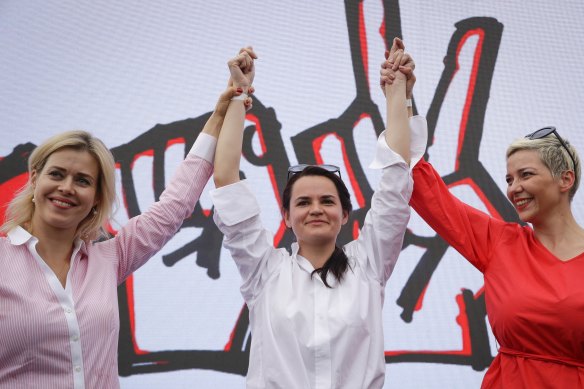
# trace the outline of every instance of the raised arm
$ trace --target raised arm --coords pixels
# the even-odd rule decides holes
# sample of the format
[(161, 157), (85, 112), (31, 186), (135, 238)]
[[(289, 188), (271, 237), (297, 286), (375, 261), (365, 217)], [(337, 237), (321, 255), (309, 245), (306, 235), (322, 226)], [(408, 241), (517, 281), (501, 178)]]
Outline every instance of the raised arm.
[[(406, 85), (407, 81), (406, 74), (399, 70), (409, 59), (408, 55), (404, 53), (404, 47), (403, 43), (399, 38), (395, 38), (390, 52), (386, 54), (387, 58), (386, 62), (382, 65), (382, 84), (386, 98), (387, 130), (385, 134), (385, 138), (388, 145), (391, 149), (402, 156), (406, 163), (410, 164), (410, 133), (408, 117), (408, 109), (406, 106)], [(387, 79), (391, 78), (391, 82), (383, 82), (384, 75)]]
[[(214, 170), (214, 178), (215, 186), (219, 188), (239, 181), (239, 170), (243, 137), (243, 130), (245, 118), (245, 99), (241, 99), (238, 97), (229, 101), (226, 112), (225, 119), (222, 126), (218, 140), (215, 157)], [(245, 98), (252, 84), (255, 73), (254, 61), (257, 57), (251, 46), (240, 50), (239, 54), (228, 61), (228, 65), (231, 76), (230, 82), (238, 93), (242, 93)]]
[[(217, 139), (224, 122), (228, 108), (231, 102), (231, 99), (241, 94), (233, 85), (229, 85), (226, 89), (220, 96), (217, 102), (214, 110), (204, 126), (202, 132), (212, 136)], [(244, 101), (246, 108), (250, 105), (251, 99)]]

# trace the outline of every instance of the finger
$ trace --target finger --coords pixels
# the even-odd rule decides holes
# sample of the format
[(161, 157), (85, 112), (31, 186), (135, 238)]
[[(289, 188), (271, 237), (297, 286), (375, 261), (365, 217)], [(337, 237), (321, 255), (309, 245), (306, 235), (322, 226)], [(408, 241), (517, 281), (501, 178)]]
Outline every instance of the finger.
[(245, 48), (241, 48), (239, 54), (240, 55), (245, 55), (250, 60), (246, 59), (247, 66), (249, 66), (249, 61), (254, 61), (252, 60), (257, 59), (257, 56), (251, 47), (247, 47)]
[(251, 85), (248, 89), (248, 93), (247, 91), (248, 95), (254, 94), (253, 93), (255, 92), (255, 88), (252, 86)]
[(402, 66), (408, 63), (408, 62), (412, 62), (412, 58), (411, 57), (408, 53), (404, 53), (399, 63)]
[(385, 85), (385, 84), (390, 85), (392, 85), (394, 80), (393, 78), (390, 78), (386, 76), (382, 76), (380, 79), (380, 84)]
[(401, 62), (401, 60), (403, 56), (403, 52), (400, 48), (400, 50), (396, 51), (394, 58), (392, 69), (395, 70), (397, 70), (398, 69)]
[(390, 52), (387, 50), (385, 50), (384, 55), (385, 59), (387, 60), (389, 58)]
[(244, 70), (249, 67), (249, 61), (252, 59), (246, 51), (242, 51), (238, 54), (237, 58), (239, 61), (239, 67), (243, 70)]
[(396, 37), (393, 40), (391, 49), (390, 50), (390, 56), (398, 50), (402, 50), (404, 49), (404, 45), (400, 38)]
[(388, 77), (392, 79), (396, 78), (395, 77), (395, 73), (392, 70), (388, 69), (383, 69), (381, 70), (380, 71), (380, 76), (384, 77)]
[(246, 111), (250, 110), (253, 106), (253, 99), (249, 97), (244, 100), (244, 106)]
[(413, 69), (410, 67), (404, 66), (400, 66), (399, 68), (399, 72), (400, 71), (406, 75), (409, 75), (413, 73)]
[(403, 59), (406, 54), (403, 50), (400, 50), (398, 57), (395, 62), (395, 64), (394, 66), (396, 71), (398, 70), (400, 65), (402, 64), (403, 60)]
[(256, 59), (257, 59), (257, 56), (252, 46), (248, 46), (240, 49), (240, 52), (246, 52), (251, 58)]
[(243, 92), (238, 91), (235, 87), (232, 86), (227, 88), (226, 89), (220, 96), (219, 100), (222, 101), (227, 101), (236, 96), (241, 94)]
[(405, 50), (405, 46), (403, 42), (400, 38), (396, 37), (395, 36), (393, 43), (398, 49)]

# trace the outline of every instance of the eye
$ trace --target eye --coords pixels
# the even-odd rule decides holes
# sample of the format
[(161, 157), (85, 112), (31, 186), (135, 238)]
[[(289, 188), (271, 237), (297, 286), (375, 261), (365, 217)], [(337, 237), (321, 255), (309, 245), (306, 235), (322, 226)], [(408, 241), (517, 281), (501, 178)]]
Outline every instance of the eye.
[(335, 201), (331, 198), (326, 198), (322, 200), (322, 203), (328, 205), (334, 205), (335, 203)]
[(526, 171), (522, 172), (521, 176), (522, 178), (526, 178), (531, 176), (534, 174), (531, 172)]
[(506, 177), (506, 179), (505, 179), (508, 186), (510, 186), (511, 185), (513, 181), (512, 177)]
[(88, 186), (92, 184), (91, 183), (87, 178), (81, 177), (77, 179), (77, 181), (78, 183), (84, 186)]
[(57, 170), (51, 170), (46, 174), (53, 178), (62, 178), (63, 176), (61, 172)]
[(310, 203), (306, 200), (300, 200), (296, 202), (296, 206), (299, 207), (306, 206)]

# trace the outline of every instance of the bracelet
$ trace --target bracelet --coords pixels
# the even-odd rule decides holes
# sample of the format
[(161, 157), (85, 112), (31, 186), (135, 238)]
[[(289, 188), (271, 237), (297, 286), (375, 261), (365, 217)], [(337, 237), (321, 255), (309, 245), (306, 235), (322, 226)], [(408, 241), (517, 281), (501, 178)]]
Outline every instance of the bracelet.
[(410, 108), (411, 106), (412, 108), (412, 99), (406, 99), (406, 107)]
[(242, 100), (244, 100), (249, 96), (245, 93), (240, 94), (242, 95), (235, 96), (231, 98), (231, 101)]

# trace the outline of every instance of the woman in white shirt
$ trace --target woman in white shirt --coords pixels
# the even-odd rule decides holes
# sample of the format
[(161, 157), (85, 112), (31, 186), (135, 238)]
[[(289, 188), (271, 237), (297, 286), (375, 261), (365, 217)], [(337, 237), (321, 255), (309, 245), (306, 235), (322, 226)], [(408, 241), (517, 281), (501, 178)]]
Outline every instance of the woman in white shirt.
[[(384, 288), (399, 255), (410, 213), (408, 204), (412, 188), (409, 165), (409, 127), (405, 93), (405, 76), (398, 72), (392, 85), (386, 85), (388, 124), (387, 130), (379, 138), (376, 157), (372, 165), (383, 170), (380, 184), (372, 199), (371, 206), (357, 239), (342, 247), (336, 245), (337, 237), (351, 210), (350, 196), (337, 167), (329, 165), (312, 166), (300, 165), (289, 168), (289, 180), (283, 194), (282, 212), (287, 226), (293, 230), (298, 242), (292, 245), (292, 253), (274, 247), (272, 233), (263, 228), (258, 204), (246, 182), (238, 179), (245, 111), (243, 100), (233, 99), (227, 111), (216, 149), (214, 178), (217, 189), (211, 193), (215, 208), (215, 221), (225, 236), (224, 245), (229, 249), (242, 276), (241, 292), (249, 309), (252, 336), (247, 388), (382, 388), (385, 376), (385, 366), (382, 315)], [(228, 62), (233, 84), (247, 92), (253, 82), (255, 54), (251, 48), (244, 48), (239, 55)], [(398, 48), (389, 57), (397, 64), (403, 64), (411, 59)]]

